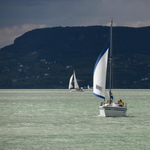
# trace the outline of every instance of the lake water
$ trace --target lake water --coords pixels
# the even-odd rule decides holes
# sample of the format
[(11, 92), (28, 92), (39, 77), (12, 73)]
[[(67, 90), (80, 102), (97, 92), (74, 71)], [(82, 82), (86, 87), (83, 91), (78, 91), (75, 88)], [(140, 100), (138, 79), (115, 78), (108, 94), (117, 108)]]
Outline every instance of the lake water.
[(146, 89), (132, 90), (128, 89), (124, 90), (112, 90), (114, 97), (116, 101), (121, 98), (127, 105), (127, 117), (100, 117), (98, 108), (101, 100), (93, 95), (92, 90), (85, 90), (85, 92), (70, 92), (67, 90), (38, 90), (0, 90), (0, 150), (101, 150), (99, 149), (108, 150), (149, 150), (150, 148), (150, 90)]

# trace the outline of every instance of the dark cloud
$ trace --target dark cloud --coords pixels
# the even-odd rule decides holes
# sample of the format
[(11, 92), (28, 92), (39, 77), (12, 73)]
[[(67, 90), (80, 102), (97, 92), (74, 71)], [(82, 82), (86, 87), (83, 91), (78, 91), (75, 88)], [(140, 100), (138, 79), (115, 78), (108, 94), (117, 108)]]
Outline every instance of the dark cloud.
[(123, 26), (129, 26), (136, 22), (143, 21), (141, 22), (148, 21), (150, 13), (149, 9), (150, 3), (148, 0), (111, 0), (92, 0), (94, 1), (88, 0), (25, 0), (27, 1), (21, 0), (7, 0), (7, 2), (2, 0), (0, 3), (0, 23), (1, 21), (0, 27), (19, 25), (26, 24), (46, 24), (49, 26), (62, 26), (91, 25), (101, 23), (102, 25), (107, 24), (111, 17), (114, 17), (116, 20), (116, 24)]
[[(24, 33), (26, 31), (33, 29), (33, 27), (39, 27), (68, 26), (81, 26), (102, 25), (108, 25), (112, 16), (114, 19), (114, 25), (121, 26), (130, 26), (134, 27), (149, 26), (150, 22), (149, 16), (150, 16), (150, 0), (4, 0), (0, 0), (0, 34), (2, 33), (6, 43), (13, 42), (13, 38), (20, 34)], [(19, 29), (20, 33), (16, 32), (18, 27)], [(24, 24), (26, 27), (28, 28), (24, 28)], [(1, 48), (1, 46), (1, 39), (0, 44)], [(7, 39), (8, 36), (8, 41)]]

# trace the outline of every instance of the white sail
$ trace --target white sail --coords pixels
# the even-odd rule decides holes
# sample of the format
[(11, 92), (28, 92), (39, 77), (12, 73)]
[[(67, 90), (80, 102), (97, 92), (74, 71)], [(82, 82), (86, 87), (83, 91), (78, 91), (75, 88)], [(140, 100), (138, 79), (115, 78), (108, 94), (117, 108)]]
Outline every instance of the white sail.
[(106, 80), (106, 76), (107, 66), (108, 58), (109, 44), (102, 52), (99, 56), (95, 65), (93, 77), (93, 93), (94, 95), (102, 98), (105, 99), (105, 90)]
[(72, 82), (74, 74), (70, 77), (69, 85), (68, 89), (74, 88), (73, 87)]
[(75, 71), (74, 72), (74, 88), (77, 89), (79, 88), (79, 86), (76, 78)]

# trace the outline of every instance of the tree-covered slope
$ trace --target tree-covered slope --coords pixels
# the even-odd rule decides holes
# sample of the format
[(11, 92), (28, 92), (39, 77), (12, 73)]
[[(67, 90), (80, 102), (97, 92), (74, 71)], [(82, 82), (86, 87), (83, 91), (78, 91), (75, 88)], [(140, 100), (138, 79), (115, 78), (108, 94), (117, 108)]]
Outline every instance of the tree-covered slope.
[[(89, 27), (57, 27), (51, 28), (37, 29), (30, 31), (15, 39), (14, 44), (5, 47), (0, 50), (0, 88), (68, 88), (69, 79), (74, 69), (76, 72), (76, 76), (79, 81), (79, 85), (85, 87), (88, 85), (92, 86), (93, 81), (93, 69), (97, 58), (100, 53), (107, 44), (109, 40), (109, 36), (110, 28), (103, 26), (91, 26)], [(121, 27), (113, 27), (113, 74), (113, 88), (149, 88), (150, 80), (149, 82), (150, 74), (149, 68), (150, 66), (150, 53), (149, 49), (150, 45), (150, 27), (137, 28)]]

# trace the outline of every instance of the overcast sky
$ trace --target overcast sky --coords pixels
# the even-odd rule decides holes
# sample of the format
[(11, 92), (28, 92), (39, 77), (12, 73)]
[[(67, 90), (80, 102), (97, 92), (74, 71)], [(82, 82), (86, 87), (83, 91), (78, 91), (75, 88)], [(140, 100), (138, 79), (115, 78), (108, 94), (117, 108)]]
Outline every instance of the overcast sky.
[(0, 48), (13, 43), (15, 38), (21, 35), (30, 30), (38, 28), (50, 27), (61, 26), (82, 26), (103, 25), (109, 25), (112, 16), (114, 21), (114, 26), (120, 26), (139, 27), (150, 26), (150, 0), (0, 0)]

